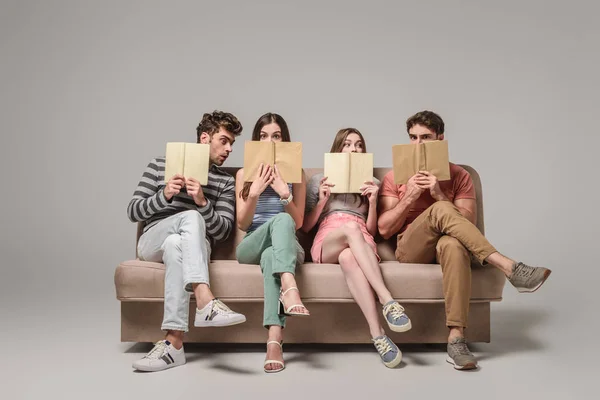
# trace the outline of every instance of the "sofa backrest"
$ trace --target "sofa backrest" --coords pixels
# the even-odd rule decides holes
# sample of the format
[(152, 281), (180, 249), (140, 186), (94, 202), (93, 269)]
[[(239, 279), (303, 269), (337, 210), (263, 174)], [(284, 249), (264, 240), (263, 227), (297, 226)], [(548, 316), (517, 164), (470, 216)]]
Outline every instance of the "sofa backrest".
[[(244, 237), (245, 233), (234, 226), (234, 230), (226, 241), (218, 244), (212, 250), (211, 260), (231, 260), (235, 259), (235, 249)], [(478, 173), (472, 167), (465, 165), (459, 165), (468, 171), (471, 176), (476, 191), (477, 203), (477, 226), (482, 233), (484, 233), (484, 223), (483, 204), (481, 180)], [(378, 246), (378, 251), (382, 261), (391, 261), (395, 260), (394, 254), (396, 246), (396, 239), (395, 235), (387, 241), (378, 235), (375, 239)], [(310, 256), (310, 249), (316, 230), (316, 228), (309, 234), (305, 234), (301, 231), (298, 231), (298, 237), (300, 244), (304, 247), (306, 255), (306, 262), (311, 261)], [(381, 181), (392, 168), (374, 168), (374, 176)], [(323, 171), (323, 168), (306, 168), (305, 171), (308, 180), (314, 175)], [(240, 167), (225, 167), (224, 170), (234, 176)], [(138, 223), (136, 244), (143, 230), (144, 223)]]

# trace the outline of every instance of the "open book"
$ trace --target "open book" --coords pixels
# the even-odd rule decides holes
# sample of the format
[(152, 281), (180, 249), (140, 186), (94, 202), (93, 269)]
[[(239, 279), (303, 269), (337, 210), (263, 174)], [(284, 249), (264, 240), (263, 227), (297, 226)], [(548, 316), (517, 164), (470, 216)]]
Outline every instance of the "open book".
[(439, 181), (450, 180), (448, 145), (447, 141), (434, 141), (417, 144), (406, 144), (394, 145), (392, 149), (394, 180), (395, 184), (406, 184), (411, 177), (415, 175), (418, 171), (427, 171), (436, 176)]
[(165, 184), (173, 175), (178, 174), (182, 175), (186, 178), (193, 178), (199, 181), (202, 186), (208, 184), (208, 172), (210, 160), (210, 146), (206, 144), (175, 142), (168, 142), (166, 148), (165, 179)]
[(324, 158), (324, 176), (327, 177), (327, 183), (336, 184), (331, 189), (331, 193), (361, 193), (359, 188), (363, 185), (365, 181), (373, 181), (373, 153), (325, 153)]
[(259, 168), (261, 163), (265, 165), (277, 165), (278, 170), (283, 180), (287, 183), (302, 183), (302, 143), (298, 142), (283, 142), (261, 141), (246, 141), (244, 152), (244, 182), (251, 182), (255, 180), (258, 175)]

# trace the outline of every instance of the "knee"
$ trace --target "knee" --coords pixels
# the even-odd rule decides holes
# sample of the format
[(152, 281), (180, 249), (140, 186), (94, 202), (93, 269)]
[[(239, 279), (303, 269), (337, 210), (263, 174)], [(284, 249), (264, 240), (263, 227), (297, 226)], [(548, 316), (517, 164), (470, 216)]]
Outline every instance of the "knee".
[(175, 252), (181, 253), (181, 236), (178, 234), (172, 234), (167, 237), (163, 243), (162, 249), (165, 256), (169, 256)]
[(469, 257), (468, 251), (460, 241), (456, 238), (445, 235), (440, 238), (436, 246), (436, 250), (438, 254), (438, 259), (444, 253), (452, 254), (456, 255), (457, 254), (461, 254), (467, 257)]
[(275, 222), (279, 224), (289, 225), (295, 227), (295, 222), (291, 215), (286, 212), (282, 212), (273, 217)]
[(270, 265), (273, 255), (273, 249), (272, 247), (268, 247), (262, 252), (261, 256), (260, 263), (264, 270), (265, 267)]
[(350, 249), (346, 249), (342, 251), (338, 257), (338, 261), (343, 270), (351, 270), (357, 267), (358, 267), (356, 260), (351, 250)]
[(182, 212), (182, 219), (184, 222), (193, 224), (194, 226), (198, 226), (202, 229), (206, 228), (205, 227), (205, 223), (204, 219), (200, 213), (198, 211), (194, 210), (188, 210)]
[(436, 201), (431, 207), (431, 211), (440, 214), (446, 214), (451, 213), (455, 211), (455, 207), (454, 204), (449, 201)]

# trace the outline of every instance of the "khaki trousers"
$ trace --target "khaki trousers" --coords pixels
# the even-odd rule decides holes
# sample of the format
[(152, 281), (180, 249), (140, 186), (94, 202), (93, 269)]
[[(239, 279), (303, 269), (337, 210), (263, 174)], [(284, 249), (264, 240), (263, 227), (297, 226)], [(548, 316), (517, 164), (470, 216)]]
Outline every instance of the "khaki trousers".
[(398, 235), (398, 241), (395, 255), (399, 262), (428, 264), (437, 262), (441, 265), (443, 276), (443, 288), (445, 301), (446, 321), (447, 326), (467, 327), (467, 323), (471, 290), (471, 254), (484, 266), (485, 259), (497, 250), (490, 244), (477, 227), (462, 215), (454, 204), (448, 201), (438, 201), (431, 206), (415, 219), (404, 232)]

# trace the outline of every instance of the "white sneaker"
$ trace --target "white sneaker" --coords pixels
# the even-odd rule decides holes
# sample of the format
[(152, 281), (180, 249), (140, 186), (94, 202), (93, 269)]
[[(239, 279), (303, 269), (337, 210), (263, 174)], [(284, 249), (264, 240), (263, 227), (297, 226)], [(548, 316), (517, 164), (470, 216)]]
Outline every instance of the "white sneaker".
[(196, 312), (194, 326), (197, 327), (220, 327), (229, 326), (242, 323), (246, 321), (246, 317), (242, 314), (233, 311), (221, 301), (217, 299), (213, 299), (201, 310), (196, 308)]
[(183, 347), (178, 350), (167, 340), (162, 340), (157, 342), (152, 350), (145, 356), (141, 359), (134, 362), (132, 366), (137, 370), (149, 372), (155, 372), (171, 368), (185, 364), (186, 360)]

